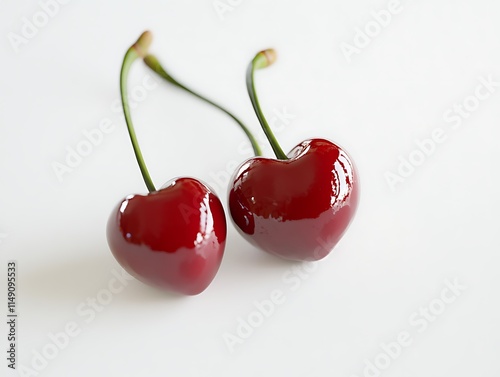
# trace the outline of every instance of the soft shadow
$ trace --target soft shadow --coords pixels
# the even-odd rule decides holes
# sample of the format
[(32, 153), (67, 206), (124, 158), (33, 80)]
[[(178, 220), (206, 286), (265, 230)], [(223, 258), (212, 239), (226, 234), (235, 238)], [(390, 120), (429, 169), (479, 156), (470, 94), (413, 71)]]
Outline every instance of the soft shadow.
[(253, 246), (235, 232), (231, 232), (228, 238), (222, 267), (225, 276), (237, 277), (239, 279), (246, 278), (255, 279), (255, 276), (260, 276), (268, 274), (275, 276), (279, 276), (286, 271), (296, 265), (300, 265), (302, 263), (283, 259), (265, 252)]
[[(95, 253), (86, 257), (54, 263), (29, 272), (23, 272), (21, 281), (22, 295), (28, 299), (35, 300), (50, 301), (62, 303), (67, 302), (83, 301), (90, 297), (95, 297), (102, 290), (107, 288), (111, 280), (116, 278), (112, 271), (121, 275), (123, 269), (114, 259), (107, 249), (101, 253)], [(178, 300), (183, 298), (184, 296), (148, 286), (137, 280), (126, 280), (124, 289), (116, 295), (123, 299), (142, 304), (152, 302)]]

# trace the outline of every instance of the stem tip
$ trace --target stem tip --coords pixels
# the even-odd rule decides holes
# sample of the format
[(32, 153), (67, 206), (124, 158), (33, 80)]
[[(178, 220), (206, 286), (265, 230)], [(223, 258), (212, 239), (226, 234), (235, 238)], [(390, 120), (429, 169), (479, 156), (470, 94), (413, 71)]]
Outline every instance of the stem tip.
[(146, 31), (144, 32), (143, 32), (135, 43), (132, 47), (137, 53), (141, 58), (144, 58), (147, 54), (153, 38), (153, 35), (151, 31)]
[(277, 57), (277, 55), (276, 50), (275, 50), (271, 48), (259, 52), (255, 57), (254, 60), (254, 65), (255, 69), (260, 69), (265, 68), (271, 65), (276, 61)]

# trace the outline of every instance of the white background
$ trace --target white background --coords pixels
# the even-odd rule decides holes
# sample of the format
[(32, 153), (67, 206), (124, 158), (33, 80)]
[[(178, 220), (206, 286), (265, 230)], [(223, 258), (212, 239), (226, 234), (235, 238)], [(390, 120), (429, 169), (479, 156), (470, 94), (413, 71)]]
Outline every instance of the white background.
[[(7, 260), (18, 260), (19, 363), (31, 369), (35, 353), (50, 349), (50, 334), (60, 333), (68, 323), (75, 322), (81, 332), (36, 374), (42, 376), (353, 376), (378, 375), (365, 370), (367, 363), (383, 360), (381, 343), (394, 342), (400, 332), (408, 332), (413, 340), (380, 374), (387, 377), (500, 376), (499, 238), (499, 191), (500, 87), (494, 88), (488, 99), (475, 102), (472, 98), (481, 77), (500, 82), (500, 6), (498, 1), (433, 0), (401, 1), (402, 10), (368, 45), (348, 60), (340, 48), (343, 42), (353, 45), (356, 33), (374, 19), (372, 12), (388, 8), (388, 1), (266, 0), (242, 1), (220, 16), (211, 0), (141, 1), (73, 1), (61, 6), (48, 22), (16, 49), (9, 40), (13, 33), (22, 36), (23, 18), (32, 19), (42, 9), (37, 1), (6, 0), (0, 1), (0, 159), (1, 311), (5, 312)], [(77, 307), (102, 294), (119, 267), (109, 251), (104, 230), (110, 211), (124, 195), (146, 192), (129, 142), (124, 122), (113, 105), (119, 97), (118, 78), (123, 53), (146, 28), (156, 34), (151, 50), (179, 80), (223, 104), (242, 117), (254, 132), (262, 135), (246, 93), (244, 75), (247, 63), (260, 48), (275, 47), (280, 57), (275, 66), (257, 74), (257, 86), (267, 117), (284, 110), (295, 116), (277, 135), (285, 151), (309, 137), (326, 137), (340, 144), (354, 157), (362, 179), (362, 199), (352, 227), (329, 257), (317, 263), (315, 272), (289, 278), (304, 266), (281, 261), (249, 246), (230, 224), (225, 259), (213, 284), (199, 297), (178, 297), (132, 281), (92, 318), (77, 313)], [(215, 185), (225, 205), (228, 188), (214, 179), (227, 180), (226, 164), (239, 163), (252, 155), (239, 147), (246, 139), (229, 118), (159, 80), (133, 112), (137, 132), (154, 181), (158, 186), (176, 176), (196, 176)], [(96, 128), (108, 117), (117, 127), (60, 182), (53, 170), (53, 162), (65, 163), (67, 150), (85, 139), (82, 133)], [(273, 290), (282, 290), (286, 301), (231, 353), (223, 334), (237, 335), (238, 318), (246, 320), (256, 309), (254, 301), (268, 300)], [(447, 139), (392, 191), (385, 175), (398, 172), (399, 161), (417, 150), (416, 141), (429, 138), (435, 129), (442, 129)], [(440, 308), (438, 300), (449, 279), (468, 287), (425, 328), (410, 323), (422, 306)], [(477, 108), (456, 129), (442, 117), (450, 108), (467, 100)], [(131, 88), (140, 84), (149, 71), (139, 62), (132, 69)], [(2, 372), (7, 370), (5, 357), (7, 326), (1, 326)]]

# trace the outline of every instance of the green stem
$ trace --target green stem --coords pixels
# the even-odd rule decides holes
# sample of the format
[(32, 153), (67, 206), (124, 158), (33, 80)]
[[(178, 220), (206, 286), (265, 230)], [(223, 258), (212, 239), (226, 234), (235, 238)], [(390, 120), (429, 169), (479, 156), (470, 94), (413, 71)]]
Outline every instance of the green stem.
[(156, 190), (144, 161), (141, 150), (139, 146), (133, 124), (131, 119), (130, 108), (128, 100), (127, 82), (130, 69), (131, 66), (137, 58), (144, 56), (151, 42), (152, 37), (150, 32), (146, 32), (142, 34), (134, 45), (128, 49), (124, 57), (120, 74), (120, 87), (121, 99), (126, 122), (128, 131), (132, 144), (138, 165), (139, 165), (144, 181), (150, 193)]
[(287, 160), (288, 158), (282, 149), (274, 135), (261, 109), (254, 83), (254, 74), (255, 70), (267, 67), (273, 63), (276, 59), (275, 50), (269, 49), (258, 53), (248, 66), (246, 77), (247, 88), (249, 96), (256, 114), (263, 130), (277, 158), (281, 160)]
[(262, 154), (260, 147), (257, 141), (254, 136), (250, 131), (243, 123), (243, 122), (234, 115), (229, 111), (220, 105), (194, 91), (182, 84), (171, 76), (169, 73), (167, 73), (158, 60), (154, 55), (149, 54), (144, 57), (144, 61), (148, 67), (165, 80), (179, 88), (189, 93), (203, 101), (215, 107), (223, 112), (234, 120), (240, 127), (244, 132), (250, 141), (256, 156), (261, 156)]

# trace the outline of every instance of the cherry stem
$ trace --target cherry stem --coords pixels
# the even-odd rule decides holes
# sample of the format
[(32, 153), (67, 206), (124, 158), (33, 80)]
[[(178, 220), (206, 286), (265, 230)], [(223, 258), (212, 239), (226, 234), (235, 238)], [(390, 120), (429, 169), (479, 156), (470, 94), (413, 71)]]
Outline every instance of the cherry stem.
[(276, 52), (272, 49), (268, 49), (258, 53), (250, 63), (248, 66), (246, 78), (247, 90), (255, 112), (258, 118), (262, 128), (277, 158), (281, 160), (287, 160), (288, 158), (282, 149), (274, 135), (261, 109), (254, 83), (254, 76), (255, 70), (265, 68), (273, 64), (276, 59)]
[(238, 118), (227, 109), (189, 88), (182, 84), (165, 71), (158, 59), (153, 54), (148, 54), (144, 57), (144, 61), (147, 66), (162, 78), (168, 82), (189, 93), (201, 100), (217, 108), (233, 119), (240, 127), (244, 132), (248, 138), (252, 146), (255, 156), (261, 156), (262, 154), (260, 147), (255, 137), (239, 118)]
[(140, 57), (144, 57), (152, 40), (152, 33), (146, 30), (139, 38), (135, 44), (128, 49), (124, 57), (120, 74), (120, 90), (123, 109), (128, 131), (132, 144), (136, 158), (138, 164), (145, 183), (150, 193), (156, 190), (144, 161), (141, 150), (139, 146), (133, 124), (131, 119), (130, 108), (128, 100), (127, 82), (130, 69), (135, 60)]

